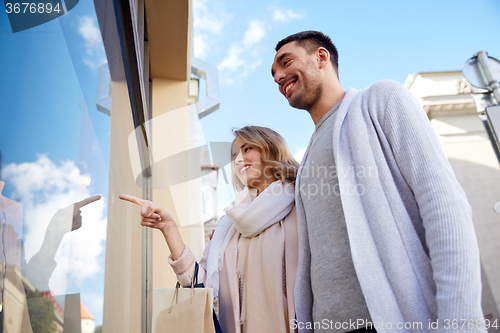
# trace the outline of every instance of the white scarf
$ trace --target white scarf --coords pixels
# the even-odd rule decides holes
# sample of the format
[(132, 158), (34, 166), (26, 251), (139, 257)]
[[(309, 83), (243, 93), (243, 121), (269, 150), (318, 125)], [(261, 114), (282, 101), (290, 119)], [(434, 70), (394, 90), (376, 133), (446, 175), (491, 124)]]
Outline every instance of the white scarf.
[(221, 218), (217, 226), (210, 245), (210, 252), (207, 261), (207, 278), (205, 284), (207, 288), (213, 288), (213, 294), (214, 298), (218, 297), (219, 285), (219, 274), (223, 266), (225, 250), (231, 238), (237, 230), (244, 237), (253, 237), (258, 235), (267, 228), (280, 221), (289, 214), (294, 205), (294, 198), (295, 188), (289, 184), (284, 184), (278, 180), (269, 185), (258, 197), (255, 189), (249, 190), (247, 187), (242, 191), (238, 193), (233, 203), (224, 209), (226, 215)]

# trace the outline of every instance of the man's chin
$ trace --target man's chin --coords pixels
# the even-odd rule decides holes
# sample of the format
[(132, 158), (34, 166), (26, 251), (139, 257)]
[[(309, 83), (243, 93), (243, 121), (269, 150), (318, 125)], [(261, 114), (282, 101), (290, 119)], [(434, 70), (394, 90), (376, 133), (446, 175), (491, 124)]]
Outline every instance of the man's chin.
[(307, 110), (307, 106), (302, 103), (299, 102), (295, 100), (291, 100), (291, 99), (287, 101), (289, 101), (289, 105), (293, 107), (294, 108), (298, 109)]

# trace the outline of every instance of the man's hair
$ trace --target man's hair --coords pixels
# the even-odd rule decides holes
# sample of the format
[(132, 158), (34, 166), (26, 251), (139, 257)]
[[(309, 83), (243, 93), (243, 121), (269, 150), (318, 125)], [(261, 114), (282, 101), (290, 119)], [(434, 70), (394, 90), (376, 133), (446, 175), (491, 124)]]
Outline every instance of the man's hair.
[[(274, 176), (283, 183), (288, 183), (295, 186), (295, 182), (299, 165), (291, 153), (286, 142), (282, 136), (270, 128), (257, 126), (246, 126), (240, 129), (233, 129), (233, 133), (237, 139), (239, 136), (243, 142), (251, 144), (257, 147), (260, 151), (264, 164), (270, 168)], [(233, 187), (237, 192), (242, 191), (245, 185), (237, 178), (234, 168), (234, 163), (231, 162)], [(237, 151), (233, 151), (231, 157), (232, 162), (237, 157)]]
[(275, 48), (277, 53), (281, 47), (291, 42), (295, 42), (299, 45), (306, 49), (309, 55), (310, 54), (316, 51), (319, 47), (323, 47), (329, 51), (330, 55), (330, 59), (338, 75), (338, 53), (337, 49), (329, 37), (322, 33), (323, 32), (309, 30), (311, 31), (305, 31), (294, 34), (287, 37), (278, 42)]

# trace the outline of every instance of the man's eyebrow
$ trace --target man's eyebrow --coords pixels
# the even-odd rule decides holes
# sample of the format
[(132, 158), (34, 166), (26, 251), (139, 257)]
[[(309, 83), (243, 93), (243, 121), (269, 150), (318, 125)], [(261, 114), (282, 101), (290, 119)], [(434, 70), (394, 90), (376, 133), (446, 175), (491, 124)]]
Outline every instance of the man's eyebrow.
[[(291, 54), (291, 52), (286, 52), (282, 54), (276, 59), (276, 63), (280, 63), (282, 59), (286, 56)], [(275, 72), (271, 67), (271, 73), (274, 78)]]

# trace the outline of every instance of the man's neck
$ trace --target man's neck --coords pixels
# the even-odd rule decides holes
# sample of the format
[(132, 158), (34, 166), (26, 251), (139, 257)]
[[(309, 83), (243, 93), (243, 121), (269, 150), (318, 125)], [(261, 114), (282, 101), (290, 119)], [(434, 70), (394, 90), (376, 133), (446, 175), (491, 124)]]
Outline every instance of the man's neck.
[(340, 86), (340, 89), (325, 89), (322, 96), (312, 108), (308, 111), (310, 114), (315, 125), (320, 121), (322, 117), (338, 103), (343, 99), (345, 95), (345, 91)]

